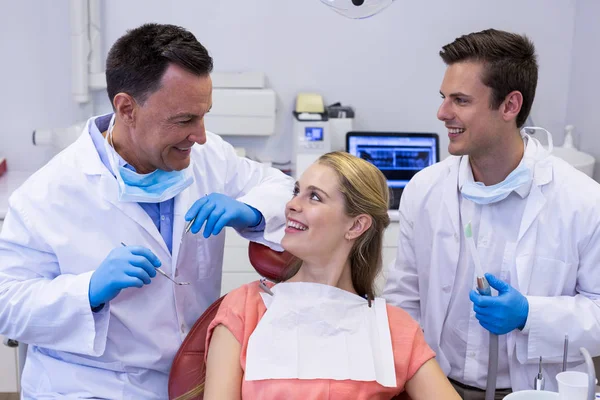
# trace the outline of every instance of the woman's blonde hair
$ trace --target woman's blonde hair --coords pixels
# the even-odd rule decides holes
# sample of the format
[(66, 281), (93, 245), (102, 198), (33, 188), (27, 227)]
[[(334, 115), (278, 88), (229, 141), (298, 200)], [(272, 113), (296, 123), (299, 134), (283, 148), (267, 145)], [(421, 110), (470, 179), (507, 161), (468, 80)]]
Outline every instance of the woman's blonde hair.
[[(348, 216), (353, 217), (363, 214), (369, 215), (372, 220), (371, 226), (356, 240), (349, 255), (352, 281), (357, 294), (370, 299), (374, 299), (375, 287), (375, 280), (382, 267), (382, 257), (383, 235), (390, 221), (388, 214), (389, 192), (386, 179), (380, 170), (367, 161), (344, 152), (331, 152), (321, 156), (316, 163), (329, 167), (336, 173), (339, 184), (339, 189), (344, 198), (345, 212)], [(284, 277), (288, 279), (297, 273), (303, 261), (296, 259), (290, 266)]]

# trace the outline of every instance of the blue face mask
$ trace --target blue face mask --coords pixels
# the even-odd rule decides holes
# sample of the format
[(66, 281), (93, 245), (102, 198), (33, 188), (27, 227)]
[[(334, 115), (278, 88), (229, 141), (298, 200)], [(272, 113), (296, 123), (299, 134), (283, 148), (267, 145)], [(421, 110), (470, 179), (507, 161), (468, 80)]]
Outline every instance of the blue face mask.
[(474, 203), (484, 205), (498, 202), (506, 198), (513, 191), (523, 185), (531, 181), (532, 177), (531, 171), (523, 161), (516, 168), (503, 181), (495, 185), (487, 186), (480, 182), (466, 182), (461, 189), (461, 195), (465, 198), (474, 202)]
[(191, 166), (181, 171), (173, 171), (169, 172), (158, 169), (148, 174), (139, 174), (131, 170), (119, 165), (119, 156), (111, 145), (115, 116), (113, 115), (111, 119), (105, 141), (105, 147), (110, 164), (118, 182), (119, 196), (119, 200), (123, 202), (152, 203), (159, 203), (171, 199), (180, 193), (194, 182), (194, 178), (191, 174)]
[[(531, 182), (533, 178), (533, 174), (530, 168), (523, 159), (520, 164), (501, 182), (495, 185), (487, 186), (479, 182), (471, 182), (465, 183), (461, 189), (461, 196), (476, 203), (484, 205), (498, 202), (506, 198), (513, 191), (525, 184)], [(534, 163), (541, 160), (551, 153), (553, 148), (553, 144), (552, 135), (546, 129), (539, 127), (525, 127), (520, 131), (523, 137), (528, 137), (528, 140), (534, 140), (526, 132), (544, 131), (547, 134), (548, 150), (539, 153), (533, 161)]]

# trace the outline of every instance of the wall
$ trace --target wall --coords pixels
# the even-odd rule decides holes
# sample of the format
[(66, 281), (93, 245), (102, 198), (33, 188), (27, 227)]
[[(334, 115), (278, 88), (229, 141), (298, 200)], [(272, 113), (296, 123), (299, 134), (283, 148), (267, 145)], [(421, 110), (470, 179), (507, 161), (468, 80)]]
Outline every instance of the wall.
[(70, 95), (71, 46), (69, 20), (69, 0), (42, 1), (38, 0), (0, 1), (0, 52), (2, 61), (0, 67), (0, 155), (7, 158), (9, 170), (34, 170), (40, 167), (50, 159), (53, 154), (52, 148), (37, 147), (32, 145), (32, 131), (37, 128), (47, 128), (64, 127), (90, 115), (92, 107), (76, 105)]
[[(600, 33), (600, 27), (598, 23), (600, 15), (600, 3), (596, 0), (578, 0), (574, 24), (575, 31), (572, 58), (572, 67), (571, 82), (568, 97), (568, 110), (566, 123), (575, 125), (575, 146), (593, 155), (596, 159), (600, 161), (600, 115), (598, 111), (600, 107), (600, 77), (598, 67), (600, 63), (599, 43)], [(600, 181), (600, 165), (596, 162), (594, 178)]]
[[(166, 22), (181, 25), (191, 30), (213, 55), (217, 71), (264, 70), (269, 84), (278, 94), (278, 112), (277, 135), (266, 139), (229, 139), (232, 143), (247, 147), (250, 154), (264, 160), (287, 161), (292, 158), (291, 117), (297, 92), (312, 91), (322, 93), (327, 104), (338, 101), (354, 106), (357, 112), (356, 129), (438, 132), (442, 138), (442, 157), (447, 154), (447, 137), (442, 124), (435, 117), (440, 102), (439, 89), (445, 67), (438, 55), (439, 48), (462, 34), (491, 27), (529, 34), (536, 45), (541, 66), (537, 98), (533, 111), (534, 121), (554, 132), (562, 129), (565, 124), (575, 10), (575, 0), (553, 2), (551, 6), (544, 0), (490, 2), (475, 0), (414, 2), (398, 0), (380, 14), (365, 20), (346, 19), (326, 7), (318, 0), (230, 0), (208, 1), (182, 0), (171, 5), (161, 1), (132, 0), (126, 2), (111, 0), (104, 2), (105, 47), (129, 29), (145, 22)], [(109, 102), (101, 95), (97, 111), (109, 111)]]
[[(226, 0), (212, 1), (182, 0), (171, 3), (158, 0), (103, 1), (104, 51), (128, 29), (146, 22), (166, 22), (182, 25), (194, 32), (214, 56), (216, 71), (260, 70), (266, 73), (268, 83), (278, 94), (277, 134), (267, 139), (230, 139), (233, 144), (248, 147), (249, 154), (265, 160), (286, 161), (291, 160), (291, 116), (296, 94), (302, 90), (322, 93), (327, 104), (339, 101), (356, 107), (356, 129), (422, 131), (438, 132), (442, 138), (442, 156), (446, 155), (447, 138), (442, 125), (435, 116), (440, 101), (438, 91), (445, 68), (437, 54), (441, 46), (462, 34), (491, 27), (525, 33), (533, 39), (537, 47), (541, 67), (537, 98), (533, 111), (534, 121), (554, 132), (561, 131), (566, 119), (576, 0), (565, 0), (549, 3), (544, 0), (490, 2), (477, 0), (413, 2), (398, 0), (382, 13), (366, 20), (349, 20), (331, 11), (318, 0)], [(35, 169), (49, 159), (49, 152), (31, 145), (31, 132), (34, 128), (67, 126), (91, 114), (89, 107), (76, 106), (70, 96), (70, 42), (68, 0), (23, 0), (19, 2), (0, 0), (0, 49), (6, 62), (0, 63), (0, 107), (3, 123), (0, 127), (0, 155), (6, 155), (13, 169)], [(111, 110), (105, 94), (97, 93), (94, 113)], [(590, 15), (587, 24), (594, 25)]]

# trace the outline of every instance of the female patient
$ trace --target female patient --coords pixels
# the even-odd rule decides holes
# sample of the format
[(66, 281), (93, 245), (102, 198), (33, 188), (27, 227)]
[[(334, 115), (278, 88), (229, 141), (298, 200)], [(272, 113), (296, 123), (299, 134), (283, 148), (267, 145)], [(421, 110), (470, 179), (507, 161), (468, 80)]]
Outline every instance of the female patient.
[(374, 298), (374, 281), (381, 267), (383, 233), (389, 222), (387, 211), (388, 191), (385, 178), (378, 169), (366, 161), (342, 152), (326, 153), (302, 175), (286, 208), (287, 227), (281, 246), (298, 258), (284, 282), (276, 285), (253, 282), (233, 291), (227, 295), (209, 329), (205, 399), (390, 399), (405, 390), (413, 400), (428, 399), (460, 399), (440, 369), (417, 323), (404, 311)]

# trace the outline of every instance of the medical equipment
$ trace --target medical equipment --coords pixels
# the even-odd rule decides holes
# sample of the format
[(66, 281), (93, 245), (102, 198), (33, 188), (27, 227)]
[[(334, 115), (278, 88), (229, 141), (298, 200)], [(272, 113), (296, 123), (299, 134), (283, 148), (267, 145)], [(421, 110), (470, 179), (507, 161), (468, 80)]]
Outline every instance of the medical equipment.
[(51, 147), (58, 153), (74, 142), (81, 135), (86, 123), (84, 120), (83, 122), (79, 122), (65, 128), (47, 128), (35, 129), (32, 133), (32, 143), (36, 146), (46, 146)]
[(556, 379), (558, 383), (559, 399), (577, 400), (581, 399), (594, 400), (596, 397), (595, 391), (596, 387), (596, 373), (592, 358), (587, 349), (581, 347), (579, 352), (583, 355), (587, 368), (587, 378), (585, 373), (576, 371), (565, 371), (556, 375)]
[(559, 400), (559, 395), (555, 392), (544, 391), (528, 390), (514, 392), (506, 396), (503, 400)]
[(574, 127), (573, 125), (568, 125), (564, 128), (566, 132), (563, 145), (554, 147), (552, 154), (562, 159), (592, 178), (596, 159), (591, 154), (578, 150), (574, 145), (573, 133)]
[(354, 131), (346, 133), (346, 152), (368, 161), (375, 165), (385, 176), (391, 195), (389, 207), (391, 211), (398, 209), (402, 192), (407, 184), (417, 172), (439, 161), (439, 136), (433, 133), (385, 132)]
[(478, 252), (474, 242), (472, 231), (471, 220), (464, 226), (464, 231), (467, 242), (472, 259), (475, 267), (475, 271), (477, 279), (477, 286), (478, 290), (481, 295), (490, 296), (491, 294), (491, 290), (486, 278), (485, 278)]
[(322, 97), (318, 94), (302, 93), (297, 96), (296, 103), (296, 108), (293, 114), (294, 118), (293, 127), (296, 159), (295, 172), (295, 177), (299, 178), (304, 171), (322, 155), (331, 151), (331, 137), (330, 137), (328, 116), (325, 110)]
[(265, 278), (261, 278), (259, 281), (259, 287), (268, 294), (272, 296), (274, 295), (274, 294), (266, 284), (265, 282), (266, 280)]
[[(472, 232), (471, 221), (470, 221), (464, 226), (464, 231), (468, 248), (475, 266), (477, 285), (478, 292), (483, 296), (491, 296), (491, 289), (482, 269), (481, 262), (474, 241)], [(498, 336), (490, 332), (489, 337), (489, 348), (488, 369), (485, 400), (494, 400), (495, 394), (498, 365)]]
[[(155, 267), (155, 270), (162, 275), (173, 282), (174, 284), (179, 285), (188, 285), (191, 283), (189, 282), (178, 282), (174, 280), (167, 274), (158, 267)], [(125, 247), (128, 246), (122, 242), (121, 241), (121, 245)]]
[(321, 0), (321, 2), (345, 17), (356, 19), (361, 19), (370, 17), (378, 13), (390, 5), (394, 0)]
[(545, 379), (542, 373), (542, 356), (540, 356), (539, 365), (539, 370), (537, 375), (534, 380), (534, 389), (539, 391), (544, 390), (545, 384)]
[(193, 218), (193, 219), (188, 222), (185, 228), (185, 233), (188, 233), (190, 230), (192, 225), (195, 221), (196, 217)]
[(353, 131), (353, 123), (355, 115), (353, 107), (343, 106), (339, 103), (334, 103), (326, 108), (329, 119), (329, 123), (331, 134), (331, 147), (332, 151), (345, 151), (346, 147), (346, 137), (347, 133)]
[(563, 359), (562, 368), (562, 372), (566, 371), (567, 367), (568, 349), (568, 345), (569, 341), (568, 334), (565, 335), (564, 344)]
[(581, 353), (584, 357), (586, 363), (588, 376), (588, 389), (587, 400), (594, 400), (595, 396), (596, 373), (592, 358), (590, 354), (587, 349), (581, 347), (580, 350)]
[[(205, 116), (205, 125), (207, 130), (220, 135), (251, 136), (270, 136), (275, 132), (276, 109), (276, 94), (274, 90), (262, 87), (258, 89), (251, 79), (244, 79), (237, 77), (243, 73), (233, 74), (228, 80), (225, 73), (220, 73), (219, 83), (227, 87), (221, 88), (214, 86), (212, 93), (213, 108)], [(238, 85), (237, 89), (231, 86)], [(251, 86), (246, 87), (241, 85)]]

